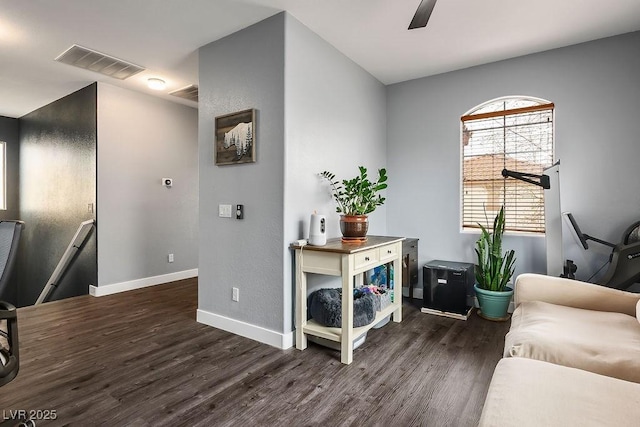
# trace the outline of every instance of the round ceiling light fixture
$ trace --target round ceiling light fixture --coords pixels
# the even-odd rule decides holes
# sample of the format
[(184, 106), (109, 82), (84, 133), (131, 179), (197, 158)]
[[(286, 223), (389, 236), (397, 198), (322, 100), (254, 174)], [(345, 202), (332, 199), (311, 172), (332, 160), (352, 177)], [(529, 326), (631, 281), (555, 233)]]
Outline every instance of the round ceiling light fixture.
[(155, 90), (164, 90), (166, 87), (166, 82), (163, 80), (159, 78), (148, 78), (147, 83), (149, 88)]

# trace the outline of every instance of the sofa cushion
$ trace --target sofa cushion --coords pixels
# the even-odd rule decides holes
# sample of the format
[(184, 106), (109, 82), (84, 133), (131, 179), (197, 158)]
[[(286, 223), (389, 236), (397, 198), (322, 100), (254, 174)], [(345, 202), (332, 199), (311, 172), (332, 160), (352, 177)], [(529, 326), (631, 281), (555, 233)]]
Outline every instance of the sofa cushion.
[(639, 300), (636, 305), (636, 317), (639, 322), (640, 322), (640, 300)]
[(588, 310), (558, 305), (537, 301), (528, 301), (519, 305), (513, 313), (511, 328), (505, 338), (504, 356), (514, 356), (530, 358), (581, 369), (617, 378), (640, 383), (640, 323), (634, 318), (626, 314)]
[(640, 417), (640, 384), (625, 381), (577, 369), (524, 358), (504, 358), (498, 364), (493, 375), (480, 420), (479, 426), (537, 426), (636, 426)]

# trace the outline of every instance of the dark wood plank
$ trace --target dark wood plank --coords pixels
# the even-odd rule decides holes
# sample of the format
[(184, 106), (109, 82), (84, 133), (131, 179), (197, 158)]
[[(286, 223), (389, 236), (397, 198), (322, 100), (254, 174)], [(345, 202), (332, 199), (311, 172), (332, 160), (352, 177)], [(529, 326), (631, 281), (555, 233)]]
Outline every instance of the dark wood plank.
[(87, 425), (121, 426), (240, 425), (418, 425), (456, 426), (477, 425), (492, 372), (501, 355), (508, 324), (490, 322), (473, 315), (467, 322), (420, 313), (417, 307), (408, 303), (404, 305), (404, 321), (369, 331), (366, 342), (355, 353), (352, 365), (341, 365), (339, 353), (313, 344), (305, 351), (276, 349), (196, 322), (197, 282), (191, 279), (100, 298), (85, 296), (19, 309), (21, 367), (18, 378), (0, 389), (0, 410), (56, 410), (58, 419), (38, 422), (38, 426)]

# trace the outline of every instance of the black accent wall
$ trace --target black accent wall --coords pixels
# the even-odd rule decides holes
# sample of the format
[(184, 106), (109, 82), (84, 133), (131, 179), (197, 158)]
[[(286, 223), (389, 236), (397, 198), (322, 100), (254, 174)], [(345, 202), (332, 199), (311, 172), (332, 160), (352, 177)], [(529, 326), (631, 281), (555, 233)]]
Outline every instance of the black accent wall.
[[(65, 251), (81, 222), (90, 219), (95, 219), (96, 204), (97, 100), (97, 85), (95, 83), (20, 118), (20, 219), (25, 222), (18, 266), (18, 290), (17, 306), (30, 305), (34, 303)], [(51, 299), (55, 300), (88, 293), (88, 286), (97, 284), (97, 256), (96, 233), (94, 228), (84, 247), (59, 284)], [(93, 212), (89, 212), (88, 204), (93, 204)]]

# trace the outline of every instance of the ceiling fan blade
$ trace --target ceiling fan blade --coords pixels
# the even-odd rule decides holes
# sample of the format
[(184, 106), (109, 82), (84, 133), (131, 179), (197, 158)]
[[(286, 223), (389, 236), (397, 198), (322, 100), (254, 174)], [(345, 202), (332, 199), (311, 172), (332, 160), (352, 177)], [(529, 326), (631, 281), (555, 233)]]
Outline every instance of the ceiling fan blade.
[(436, 0), (422, 0), (416, 11), (416, 12), (408, 28), (409, 29), (421, 28), (426, 26), (434, 8)]

